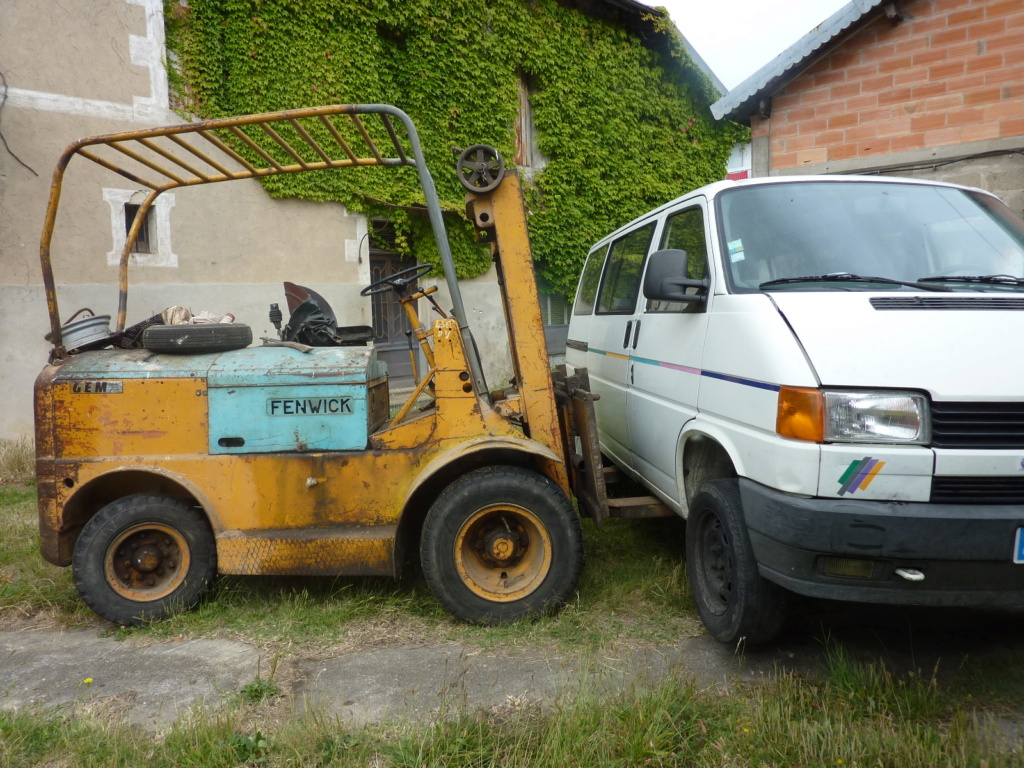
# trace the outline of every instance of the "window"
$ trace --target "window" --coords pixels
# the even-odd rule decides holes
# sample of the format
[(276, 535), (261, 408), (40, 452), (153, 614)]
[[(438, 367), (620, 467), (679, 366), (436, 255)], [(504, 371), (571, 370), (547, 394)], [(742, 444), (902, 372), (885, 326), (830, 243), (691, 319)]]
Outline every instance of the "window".
[(535, 90), (528, 74), (521, 72), (517, 86), (519, 105), (518, 116), (515, 122), (516, 139), (515, 150), (515, 162), (527, 179), (532, 178), (532, 174), (540, 170), (545, 166), (547, 161), (538, 147), (531, 97)]
[(581, 278), (577, 296), (573, 309), (574, 315), (588, 315), (593, 312), (598, 286), (607, 248), (603, 247), (591, 252), (585, 265)]
[[(147, 212), (135, 242), (132, 249), (133, 253), (149, 254), (153, 252), (150, 237), (152, 222), (152, 207)], [(130, 203), (126, 203), (124, 207), (125, 219), (125, 237), (127, 238), (136, 217), (141, 207), (142, 206)]]
[[(175, 205), (175, 195), (169, 191), (157, 196), (147, 214), (138, 238), (130, 255), (129, 262), (132, 266), (177, 268), (178, 258), (172, 248), (171, 212)], [(106, 255), (107, 265), (115, 267), (119, 264), (128, 233), (139, 209), (148, 194), (147, 190), (103, 188), (102, 195), (104, 202), (108, 204), (111, 239), (111, 248)]]
[[(661, 249), (678, 249), (687, 252), (687, 279), (704, 279), (707, 275), (707, 245), (705, 233), (703, 212), (700, 207), (683, 210), (667, 218)], [(696, 303), (682, 302), (672, 302), (661, 300), (648, 300), (647, 310), (653, 312), (670, 312), (699, 311), (700, 305)], [(695, 293), (697, 289), (689, 288), (688, 292)]]
[(627, 314), (633, 312), (638, 291), (640, 275), (655, 226), (653, 222), (624, 236), (612, 244), (600, 289), (597, 310), (598, 314)]
[(724, 191), (717, 199), (722, 240), (728, 247), (725, 275), (733, 292), (758, 292), (764, 282), (789, 278), (802, 278), (791, 283), (768, 286), (770, 290), (820, 291), (881, 290), (915, 290), (911, 287), (865, 282), (815, 281), (807, 278), (843, 273), (910, 281), (928, 277), (973, 276), (1003, 274), (1024, 278), (1024, 230), (1018, 217), (989, 195), (954, 188), (889, 181), (828, 181), (785, 182), (739, 187)]
[(547, 326), (568, 324), (569, 320), (568, 303), (564, 295), (556, 293), (549, 293), (539, 289), (539, 299), (543, 325)]

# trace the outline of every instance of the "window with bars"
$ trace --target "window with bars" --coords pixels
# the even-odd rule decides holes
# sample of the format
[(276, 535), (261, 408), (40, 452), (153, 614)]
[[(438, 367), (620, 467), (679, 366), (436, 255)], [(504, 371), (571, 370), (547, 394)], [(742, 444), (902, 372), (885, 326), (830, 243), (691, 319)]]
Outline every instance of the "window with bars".
[[(151, 230), (152, 228), (152, 214), (153, 210), (151, 207), (147, 212), (132, 250), (133, 253), (149, 254), (154, 252), (152, 248)], [(125, 224), (125, 236), (127, 237), (138, 213), (140, 209), (140, 205), (129, 203), (124, 204)]]

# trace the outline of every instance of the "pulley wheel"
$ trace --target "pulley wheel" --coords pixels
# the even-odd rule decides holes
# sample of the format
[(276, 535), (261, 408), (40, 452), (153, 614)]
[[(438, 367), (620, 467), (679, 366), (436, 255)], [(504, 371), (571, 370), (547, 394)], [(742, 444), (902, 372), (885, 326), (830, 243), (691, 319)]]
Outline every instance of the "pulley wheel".
[(457, 162), (457, 169), (460, 182), (469, 192), (480, 194), (491, 192), (499, 185), (503, 178), (505, 171), (503, 159), (496, 148), (486, 145), (478, 144), (465, 149), (460, 155)]

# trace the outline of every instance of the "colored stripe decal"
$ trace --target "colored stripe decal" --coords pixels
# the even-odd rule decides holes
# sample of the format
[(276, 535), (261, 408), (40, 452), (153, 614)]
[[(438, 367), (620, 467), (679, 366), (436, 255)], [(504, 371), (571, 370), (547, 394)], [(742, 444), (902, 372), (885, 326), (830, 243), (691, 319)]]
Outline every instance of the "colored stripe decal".
[(701, 375), (702, 371), (699, 369), (670, 363), (666, 362), (637, 357), (633, 357), (632, 360), (638, 363), (671, 369), (680, 371), (696, 375)]
[(729, 382), (775, 392), (779, 391), (780, 385), (719, 373), (703, 370), (696, 368), (645, 358), (637, 357), (628, 358), (629, 356), (590, 347), (589, 352), (620, 359), (631, 360), (636, 363), (655, 366), (716, 379)]
[(618, 353), (602, 350), (592, 349), (592, 348), (588, 350), (590, 352), (618, 359), (628, 360), (629, 356)]
[(723, 374), (706, 371), (702, 371), (700, 375), (712, 378), (770, 391), (777, 392), (780, 390), (780, 385), (774, 384)]
[(840, 488), (837, 494), (841, 496), (847, 493), (853, 494), (856, 490), (866, 490), (884, 466), (886, 462), (865, 456), (862, 460), (854, 460), (839, 479)]

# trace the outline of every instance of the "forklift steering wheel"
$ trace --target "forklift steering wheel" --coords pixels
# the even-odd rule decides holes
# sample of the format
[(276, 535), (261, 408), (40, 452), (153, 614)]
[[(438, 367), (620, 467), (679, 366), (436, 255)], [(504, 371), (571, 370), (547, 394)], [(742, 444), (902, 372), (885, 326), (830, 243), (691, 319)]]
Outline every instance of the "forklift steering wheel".
[(375, 281), (360, 291), (362, 297), (379, 294), (391, 290), (401, 295), (409, 285), (413, 284), (434, 269), (434, 265), (430, 263), (424, 263), (400, 271)]

